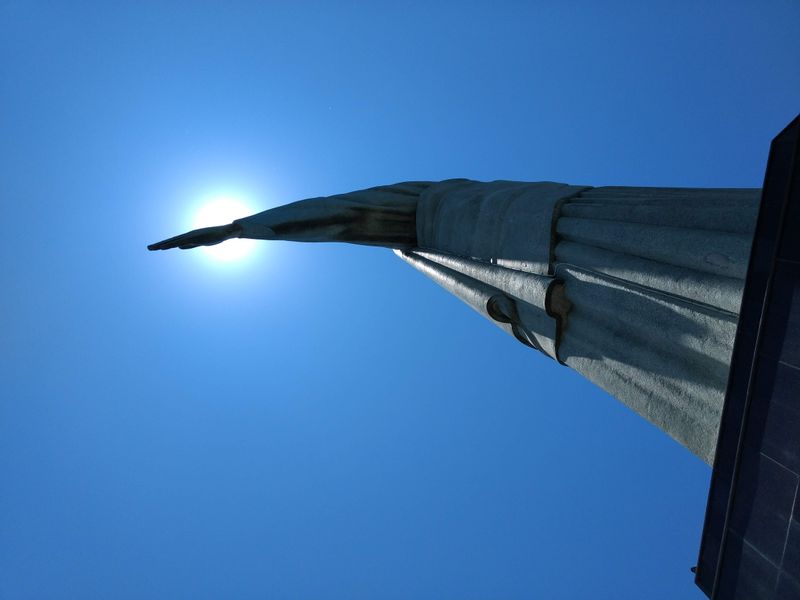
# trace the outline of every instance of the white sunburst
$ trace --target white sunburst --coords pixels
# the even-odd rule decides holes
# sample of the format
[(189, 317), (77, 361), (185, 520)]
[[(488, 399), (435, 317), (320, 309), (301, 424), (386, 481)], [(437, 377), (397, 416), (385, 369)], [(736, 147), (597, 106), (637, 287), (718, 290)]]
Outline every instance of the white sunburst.
[[(232, 196), (221, 195), (212, 197), (202, 204), (195, 214), (191, 226), (194, 229), (226, 224), (236, 219), (251, 215), (254, 211), (244, 201)], [(202, 251), (209, 257), (219, 262), (230, 262), (244, 259), (256, 249), (257, 241), (250, 239), (232, 239), (213, 246), (202, 247)]]

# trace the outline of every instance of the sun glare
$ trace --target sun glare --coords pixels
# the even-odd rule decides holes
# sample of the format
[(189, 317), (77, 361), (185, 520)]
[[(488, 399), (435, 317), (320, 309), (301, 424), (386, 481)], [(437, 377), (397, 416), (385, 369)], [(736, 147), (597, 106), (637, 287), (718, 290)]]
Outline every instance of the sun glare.
[[(193, 229), (226, 224), (236, 219), (250, 215), (255, 212), (242, 201), (232, 197), (223, 196), (213, 198), (202, 205), (195, 215), (191, 225)], [(203, 247), (202, 250), (211, 258), (217, 261), (229, 262), (243, 259), (255, 249), (257, 241), (249, 239), (231, 239), (216, 245)]]

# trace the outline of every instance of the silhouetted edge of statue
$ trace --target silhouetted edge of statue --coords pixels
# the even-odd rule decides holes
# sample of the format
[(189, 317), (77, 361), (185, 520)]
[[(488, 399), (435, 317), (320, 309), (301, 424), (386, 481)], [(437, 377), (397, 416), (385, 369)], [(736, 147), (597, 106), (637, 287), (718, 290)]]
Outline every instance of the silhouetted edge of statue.
[(148, 246), (148, 250), (187, 249), (218, 244), (229, 239), (240, 238), (310, 242), (342, 242), (402, 249), (415, 247), (417, 243), (416, 222), (417, 202), (421, 192), (429, 186), (429, 182), (408, 182), (376, 187), (340, 195), (307, 199), (281, 206), (222, 225), (194, 230)]
[(760, 193), (758, 189), (714, 189), (575, 186), (556, 182), (478, 181), (456, 179), (437, 182), (409, 182), (291, 203), (223, 225), (192, 231), (148, 246), (152, 250), (212, 245), (233, 238), (319, 242), (345, 242), (393, 248), (396, 254), (521, 342), (576, 370), (711, 464), (713, 460), (730, 359)]

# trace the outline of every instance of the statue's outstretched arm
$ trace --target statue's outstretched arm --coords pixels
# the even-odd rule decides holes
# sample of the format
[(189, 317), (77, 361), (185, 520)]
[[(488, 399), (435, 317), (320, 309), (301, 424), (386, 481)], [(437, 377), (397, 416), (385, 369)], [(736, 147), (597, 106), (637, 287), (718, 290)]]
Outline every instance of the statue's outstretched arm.
[(206, 246), (215, 245), (229, 239), (241, 237), (242, 230), (242, 226), (236, 223), (232, 223), (225, 225), (203, 228), (195, 230), (176, 236), (148, 246), (148, 250), (165, 250), (173, 248), (188, 249), (194, 248), (200, 246)]
[(231, 224), (195, 230), (148, 246), (149, 250), (163, 250), (174, 248), (187, 249), (205, 245), (213, 245), (232, 238), (299, 241), (304, 242), (343, 242), (399, 248), (407, 248), (416, 246), (416, 206), (420, 193), (431, 184), (424, 182), (408, 182), (358, 191), (340, 195), (303, 200), (264, 211), (235, 221)]

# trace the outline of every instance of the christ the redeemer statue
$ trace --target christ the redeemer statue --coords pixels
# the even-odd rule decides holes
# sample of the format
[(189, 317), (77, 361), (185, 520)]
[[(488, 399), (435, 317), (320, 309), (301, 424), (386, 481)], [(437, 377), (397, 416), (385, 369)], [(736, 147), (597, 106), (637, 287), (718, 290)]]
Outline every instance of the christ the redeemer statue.
[(387, 247), (523, 343), (576, 370), (673, 437), (710, 465), (713, 461), (732, 348), (760, 196), (759, 189), (720, 189), (593, 187), (548, 182), (532, 183), (508, 181), (480, 182), (460, 179), (437, 182), (410, 182), (296, 202), (215, 227), (196, 230), (149, 246), (153, 250), (213, 245), (231, 238), (325, 242), (335, 241)]

